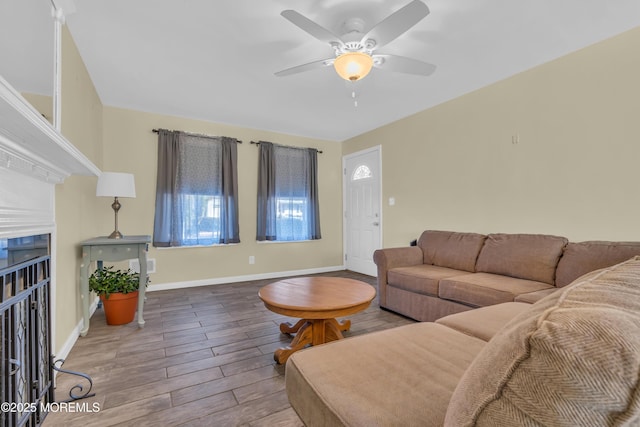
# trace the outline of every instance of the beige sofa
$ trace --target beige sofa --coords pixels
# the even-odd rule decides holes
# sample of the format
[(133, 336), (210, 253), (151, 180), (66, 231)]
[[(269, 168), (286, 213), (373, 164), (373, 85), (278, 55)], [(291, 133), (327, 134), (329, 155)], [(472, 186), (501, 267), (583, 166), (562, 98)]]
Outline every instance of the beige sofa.
[(307, 426), (543, 426), (640, 426), (640, 256), (617, 265), (590, 273), (533, 304), (514, 302), (503, 303), (447, 316), (435, 322), (424, 322), (354, 337), (299, 351), (291, 356), (286, 365), (286, 389), (291, 405)]
[(563, 237), (537, 234), (483, 234), (428, 230), (420, 236), (416, 246), (376, 250), (374, 258), (378, 271), (378, 287), (380, 306), (420, 321), (432, 321), (447, 315), (485, 306), (507, 302), (535, 302), (590, 271), (613, 265), (640, 254), (640, 242), (611, 242), (597, 241), (573, 243)]

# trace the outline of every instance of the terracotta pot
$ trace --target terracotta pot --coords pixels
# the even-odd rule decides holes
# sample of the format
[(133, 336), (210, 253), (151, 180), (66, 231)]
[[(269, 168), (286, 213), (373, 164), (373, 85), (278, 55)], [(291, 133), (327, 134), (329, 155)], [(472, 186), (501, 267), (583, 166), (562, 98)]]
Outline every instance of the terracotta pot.
[(100, 297), (105, 311), (106, 321), (108, 325), (121, 325), (129, 323), (134, 319), (138, 301), (138, 291), (127, 293), (128, 294), (118, 293), (114, 293), (110, 294), (109, 298), (105, 298), (103, 294)]

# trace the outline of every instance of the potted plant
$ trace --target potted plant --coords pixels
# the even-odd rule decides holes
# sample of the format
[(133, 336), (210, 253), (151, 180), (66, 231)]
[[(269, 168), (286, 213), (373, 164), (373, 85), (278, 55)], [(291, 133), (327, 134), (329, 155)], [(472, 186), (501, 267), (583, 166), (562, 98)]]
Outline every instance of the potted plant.
[(103, 303), (107, 324), (112, 325), (121, 325), (129, 323), (134, 320), (138, 300), (139, 278), (139, 274), (129, 269), (125, 271), (121, 270), (115, 270), (113, 266), (108, 266), (96, 270), (89, 278), (89, 289), (97, 294)]

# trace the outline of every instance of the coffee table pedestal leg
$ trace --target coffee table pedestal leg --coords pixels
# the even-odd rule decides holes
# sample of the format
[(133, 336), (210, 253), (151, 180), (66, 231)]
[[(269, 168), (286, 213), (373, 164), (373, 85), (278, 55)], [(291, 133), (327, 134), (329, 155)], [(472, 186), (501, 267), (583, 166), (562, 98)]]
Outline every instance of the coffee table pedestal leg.
[(280, 324), (280, 329), (281, 333), (286, 334), (290, 334), (297, 333), (300, 329), (308, 320), (306, 319), (300, 319), (295, 325), (290, 322), (285, 322)]
[(349, 330), (351, 325), (351, 321), (346, 319), (340, 322), (335, 319), (328, 319), (325, 321), (324, 328), (325, 333), (323, 343), (326, 343), (331, 341), (338, 340), (343, 338), (342, 332)]
[(288, 322), (280, 325), (281, 332), (286, 334), (297, 333), (289, 346), (276, 350), (274, 354), (274, 360), (280, 364), (284, 364), (291, 354), (309, 345), (317, 345), (343, 338), (342, 332), (349, 330), (351, 324), (350, 320), (344, 320), (340, 322), (333, 318), (329, 319), (301, 319), (294, 325)]

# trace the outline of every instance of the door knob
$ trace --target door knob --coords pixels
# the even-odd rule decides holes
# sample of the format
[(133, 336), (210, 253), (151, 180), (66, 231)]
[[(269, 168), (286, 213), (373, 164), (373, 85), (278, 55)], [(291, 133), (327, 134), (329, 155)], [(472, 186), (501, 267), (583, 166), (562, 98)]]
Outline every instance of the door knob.
[(379, 222), (373, 222), (374, 227), (375, 226), (379, 226)]

